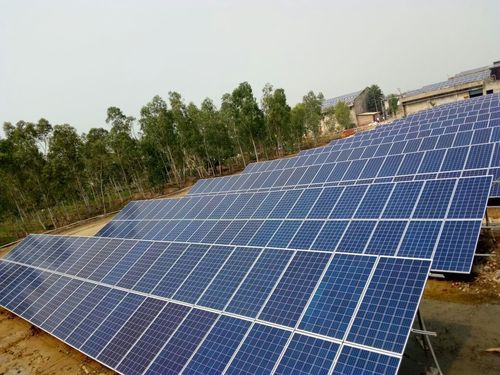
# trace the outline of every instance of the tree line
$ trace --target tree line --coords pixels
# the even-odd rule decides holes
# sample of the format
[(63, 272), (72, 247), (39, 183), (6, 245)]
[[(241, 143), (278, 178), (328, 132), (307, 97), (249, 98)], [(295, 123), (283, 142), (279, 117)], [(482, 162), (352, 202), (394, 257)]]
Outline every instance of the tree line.
[[(66, 207), (78, 207), (78, 217), (112, 210), (116, 201), (122, 202), (137, 194), (158, 190), (167, 185), (182, 186), (189, 177), (201, 178), (235, 171), (253, 161), (278, 157), (300, 150), (306, 141), (318, 142), (326, 116), (333, 117), (331, 112), (322, 112), (323, 94), (310, 91), (304, 96), (302, 101), (292, 108), (288, 104), (284, 90), (266, 83), (259, 101), (255, 96), (249, 83), (243, 82), (231, 92), (223, 95), (219, 109), (209, 97), (198, 106), (191, 102), (187, 103), (178, 92), (170, 92), (167, 99), (156, 96), (141, 108), (138, 119), (126, 114), (118, 107), (108, 107), (105, 127), (92, 129), (81, 135), (69, 124), (53, 125), (43, 118), (36, 123), (19, 121), (15, 124), (4, 122), (4, 138), (0, 139), (0, 219), (16, 218), (25, 223), (36, 221), (43, 229), (61, 225), (61, 212), (53, 213), (54, 207), (63, 207), (67, 221), (75, 220)], [(346, 118), (344, 107), (340, 114), (339, 118)]]

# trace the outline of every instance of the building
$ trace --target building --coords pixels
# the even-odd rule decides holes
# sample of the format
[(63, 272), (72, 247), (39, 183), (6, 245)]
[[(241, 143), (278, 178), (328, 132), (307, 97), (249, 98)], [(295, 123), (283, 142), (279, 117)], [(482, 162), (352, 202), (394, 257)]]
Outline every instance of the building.
[(358, 127), (358, 114), (367, 112), (367, 106), (366, 102), (367, 92), (367, 87), (365, 89), (352, 93), (339, 96), (334, 98), (328, 99), (324, 101), (322, 107), (322, 111), (324, 112), (328, 109), (335, 106), (339, 102), (343, 102), (348, 105), (351, 112), (351, 119), (354, 124)]
[(361, 113), (357, 114), (357, 126), (360, 127), (368, 125), (378, 121), (380, 116), (378, 112), (363, 112), (365, 113)]
[(422, 88), (404, 93), (400, 99), (405, 115), (410, 114), (444, 104), (483, 95), (490, 94), (494, 92), (500, 92), (500, 61), (496, 61), (491, 65), (465, 71), (456, 74), (445, 81), (440, 82), (424, 86)]

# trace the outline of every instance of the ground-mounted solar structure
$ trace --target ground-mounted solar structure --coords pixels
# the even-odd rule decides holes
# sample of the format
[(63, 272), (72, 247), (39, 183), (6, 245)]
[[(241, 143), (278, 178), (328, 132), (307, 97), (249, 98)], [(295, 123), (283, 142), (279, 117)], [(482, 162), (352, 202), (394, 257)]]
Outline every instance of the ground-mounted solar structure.
[[(206, 244), (266, 247), (318, 251), (344, 251), (354, 253), (428, 258), (434, 253), (433, 271), (470, 273), (479, 231), (492, 180), (491, 176), (473, 177), (390, 183), (339, 186), (322, 188), (307, 188), (267, 192), (241, 193), (139, 202), (130, 204), (98, 233), (99, 237), (126, 238)], [(471, 240), (453, 244), (448, 240), (460, 231)]]
[(94, 237), (30, 235), (0, 261), (0, 305), (110, 368), (125, 374), (234, 374), (365, 374), (397, 373), (430, 271), (469, 273), (488, 198), (495, 195), (494, 171), (500, 167), (498, 143), (500, 123), (499, 95), (490, 96), (437, 108), (347, 139), (334, 141), (326, 147), (305, 151), (296, 157), (249, 165), (241, 175), (199, 181), (187, 197), (131, 202)]
[[(397, 369), (430, 267), (430, 259), (324, 252), (200, 245), (100, 238), (30, 236), (2, 262), (1, 304), (7, 308), (90, 356), (123, 373), (162, 373), (171, 372), (202, 373), (223, 371), (256, 373), (269, 372), (275, 367), (277, 372), (318, 370), (328, 371), (338, 353), (343, 359), (334, 366), (349, 366), (353, 350), (368, 363), (358, 365), (385, 369), (386, 361)], [(313, 349), (306, 357), (301, 354), (305, 346)]]

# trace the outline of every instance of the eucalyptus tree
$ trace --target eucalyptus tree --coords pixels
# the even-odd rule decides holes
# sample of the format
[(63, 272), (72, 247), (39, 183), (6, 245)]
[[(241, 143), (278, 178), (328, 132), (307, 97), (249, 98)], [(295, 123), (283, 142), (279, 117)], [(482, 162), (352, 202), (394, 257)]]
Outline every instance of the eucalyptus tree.
[(149, 178), (155, 185), (171, 181), (181, 184), (181, 175), (180, 171), (183, 165), (183, 155), (172, 115), (168, 108), (167, 104), (161, 97), (157, 95), (141, 109), (141, 115), (139, 122), (142, 134), (141, 143), (141, 149), (146, 160), (146, 164), (149, 171)]
[(113, 184), (113, 168), (111, 148), (109, 144), (109, 131), (102, 128), (92, 128), (88, 133), (82, 135), (82, 154), (84, 169), (84, 173), (90, 190), (93, 196), (95, 201), (101, 202), (102, 208), (106, 213), (106, 203), (105, 196), (109, 189), (116, 188), (116, 185)]
[(48, 169), (48, 184), (58, 202), (69, 201), (69, 199), (75, 199), (79, 196), (89, 208), (89, 200), (82, 179), (82, 173), (84, 166), (82, 151), (83, 143), (75, 128), (67, 124), (54, 125), (53, 134), (49, 141), (49, 150), (47, 155)]
[(316, 95), (313, 91), (311, 91), (303, 97), (304, 111), (304, 116), (305, 126), (308, 131), (313, 135), (314, 142), (317, 143), (317, 139), (321, 132), (322, 108), (322, 104), (324, 100), (324, 96), (321, 92)]
[(141, 179), (142, 169), (142, 162), (140, 156), (137, 139), (132, 136), (132, 128), (135, 118), (131, 116), (127, 116), (117, 107), (109, 107), (107, 111), (106, 123), (111, 125), (111, 129), (109, 135), (109, 144), (112, 150), (113, 160), (119, 168), (121, 172), (122, 183), (128, 187), (132, 181), (137, 187), (142, 190)]
[(38, 135), (35, 124), (23, 121), (18, 121), (15, 126), (9, 122), (4, 122), (4, 130), (5, 138), (2, 143), (2, 152), (0, 156), (0, 166), (3, 194), (8, 195), (15, 208), (16, 212), (21, 218), (26, 217), (29, 211), (35, 210), (48, 200), (44, 187), (46, 181), (44, 177), (44, 173), (46, 166), (46, 161), (37, 144), (37, 139)]
[(253, 95), (252, 88), (248, 82), (243, 82), (230, 94), (225, 94), (222, 99), (221, 112), (225, 121), (229, 124), (231, 131), (231, 135), (238, 147), (244, 165), (246, 165), (245, 154), (253, 154), (257, 161), (259, 160), (259, 151), (264, 145), (263, 141), (266, 137), (266, 134), (263, 114), (258, 105), (256, 99)]
[(284, 90), (280, 88), (273, 90), (273, 86), (267, 83), (263, 90), (262, 107), (264, 115), (265, 123), (267, 127), (268, 138), (276, 145), (276, 154), (282, 155), (284, 146), (285, 143), (289, 143), (291, 136), (292, 138), (290, 117), (291, 115), (291, 109), (286, 100), (286, 96)]
[(203, 147), (205, 152), (207, 165), (215, 175), (217, 169), (221, 175), (223, 164), (229, 164), (231, 159), (234, 155), (234, 145), (229, 135), (229, 131), (227, 125), (222, 119), (221, 115), (211, 99), (206, 98), (202, 103), (199, 109), (192, 104), (189, 107), (191, 116), (197, 123), (201, 133), (203, 141)]
[(291, 138), (290, 136), (291, 147), (295, 148), (300, 149), (305, 136), (307, 132), (305, 118), (305, 107), (304, 103), (298, 103), (291, 109), (290, 116), (290, 130)]
[(183, 155), (184, 169), (184, 175), (191, 170), (196, 170), (201, 178), (203, 174), (200, 169), (202, 159), (204, 154), (202, 146), (202, 139), (201, 134), (196, 122), (191, 119), (188, 112), (187, 107), (183, 101), (181, 95), (176, 92), (169, 92), (170, 111)]

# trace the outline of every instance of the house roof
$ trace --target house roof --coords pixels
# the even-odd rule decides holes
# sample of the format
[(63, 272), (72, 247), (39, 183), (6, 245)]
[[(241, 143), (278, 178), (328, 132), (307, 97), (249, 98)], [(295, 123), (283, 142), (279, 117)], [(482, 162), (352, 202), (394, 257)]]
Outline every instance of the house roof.
[(408, 97), (446, 88), (456, 86), (473, 82), (477, 81), (481, 81), (485, 80), (490, 77), (491, 73), (491, 65), (486, 67), (478, 68), (465, 71), (459, 73), (449, 78), (448, 80), (426, 85), (418, 89), (409, 91), (403, 94), (403, 97)]
[(334, 106), (339, 102), (341, 101), (345, 103), (349, 106), (352, 106), (355, 99), (361, 94), (363, 90), (360, 90), (355, 92), (328, 99), (327, 99), (323, 102), (322, 107), (323, 110), (330, 107)]

